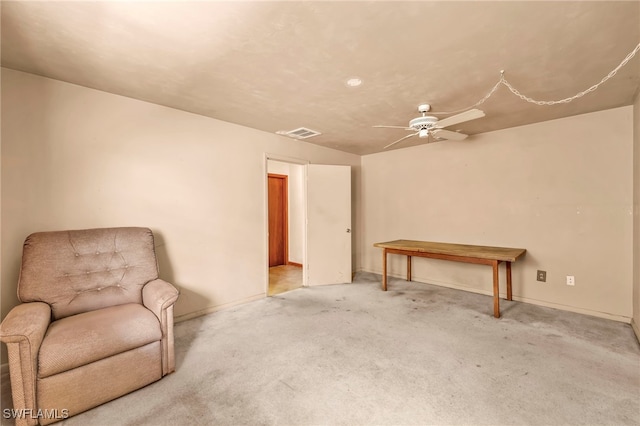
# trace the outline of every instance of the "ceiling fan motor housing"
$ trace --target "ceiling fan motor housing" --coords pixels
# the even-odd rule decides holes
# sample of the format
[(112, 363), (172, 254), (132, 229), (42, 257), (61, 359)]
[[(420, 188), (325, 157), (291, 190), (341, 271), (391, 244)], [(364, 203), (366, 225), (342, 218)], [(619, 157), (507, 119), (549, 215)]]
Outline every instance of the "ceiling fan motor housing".
[[(434, 126), (438, 121), (437, 117), (429, 116), (422, 116), (424, 117), (413, 118), (409, 123), (409, 127), (414, 129), (417, 131), (428, 130)], [(423, 137), (422, 135), (419, 136)]]

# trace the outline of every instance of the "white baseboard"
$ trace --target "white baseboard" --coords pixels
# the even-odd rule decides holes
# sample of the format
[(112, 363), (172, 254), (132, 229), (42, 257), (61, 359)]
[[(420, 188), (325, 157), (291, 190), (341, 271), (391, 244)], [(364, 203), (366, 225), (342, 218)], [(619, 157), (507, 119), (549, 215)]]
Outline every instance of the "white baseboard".
[(608, 313), (566, 305), (543, 301), (539, 300), (513, 296), (513, 300), (520, 301), (540, 306), (548, 307), (561, 310), (602, 318), (629, 324), (631, 320), (631, 317)]
[[(603, 312), (567, 305), (513, 295), (513, 300), (540, 306), (552, 308), (592, 316), (612, 320), (629, 324), (631, 321), (631, 317)], [(491, 290), (483, 290), (453, 283), (439, 281), (427, 278), (412, 276), (412, 281), (465, 291), (491, 296), (494, 296)], [(389, 273), (388, 276), (404, 280), (406, 280), (406, 275), (394, 274)], [(506, 292), (499, 292), (501, 298), (506, 298)], [(365, 271), (380, 275), (382, 271)]]
[(188, 320), (215, 312), (233, 307), (239, 305), (262, 299), (266, 297), (266, 293), (261, 293), (256, 295), (224, 304), (209, 307), (193, 312), (174, 317), (174, 322), (176, 323)]
[(633, 318), (631, 320), (631, 326), (639, 343), (640, 343), (640, 328), (639, 326)]

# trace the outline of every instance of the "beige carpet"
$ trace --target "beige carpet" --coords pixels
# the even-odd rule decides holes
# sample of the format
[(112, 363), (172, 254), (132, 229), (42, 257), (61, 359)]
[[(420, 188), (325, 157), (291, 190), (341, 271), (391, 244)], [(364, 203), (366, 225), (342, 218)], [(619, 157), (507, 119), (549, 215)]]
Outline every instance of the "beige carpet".
[(493, 319), (491, 297), (395, 279), (390, 281), (388, 293), (379, 289), (380, 276), (359, 273), (354, 284), (303, 288), (175, 325), (177, 372), (149, 386), (63, 422), (67, 425), (507, 425), (517, 424), (536, 425), (640, 425), (640, 347), (629, 325), (516, 302), (502, 302), (502, 319)]

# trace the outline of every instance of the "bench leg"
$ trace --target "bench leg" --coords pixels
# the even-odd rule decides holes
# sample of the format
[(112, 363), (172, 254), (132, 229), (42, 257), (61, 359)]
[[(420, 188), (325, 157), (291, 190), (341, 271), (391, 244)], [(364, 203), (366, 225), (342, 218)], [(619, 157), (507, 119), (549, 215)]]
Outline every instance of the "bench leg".
[(382, 254), (383, 258), (382, 269), (382, 289), (383, 291), (387, 291), (387, 250), (385, 247)]
[(411, 281), (412, 280), (411, 261), (411, 256), (407, 256), (407, 281)]
[(512, 297), (512, 281), (511, 266), (511, 262), (506, 261), (506, 270), (507, 290), (507, 300), (513, 300)]
[(493, 273), (493, 290), (494, 312), (494, 318), (500, 318), (499, 297), (499, 267), (498, 269), (499, 261), (492, 261)]

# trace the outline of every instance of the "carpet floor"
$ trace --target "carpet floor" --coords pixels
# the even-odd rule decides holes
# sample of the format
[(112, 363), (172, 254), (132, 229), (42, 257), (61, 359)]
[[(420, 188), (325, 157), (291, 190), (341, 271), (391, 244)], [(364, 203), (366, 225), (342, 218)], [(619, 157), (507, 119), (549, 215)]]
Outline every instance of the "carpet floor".
[(177, 372), (138, 391), (59, 423), (67, 425), (512, 425), (640, 425), (640, 346), (628, 324), (516, 302), (501, 301), (503, 318), (493, 319), (491, 297), (424, 284), (391, 279), (387, 293), (380, 290), (380, 275), (358, 273), (353, 284), (303, 288), (180, 323), (175, 326)]

